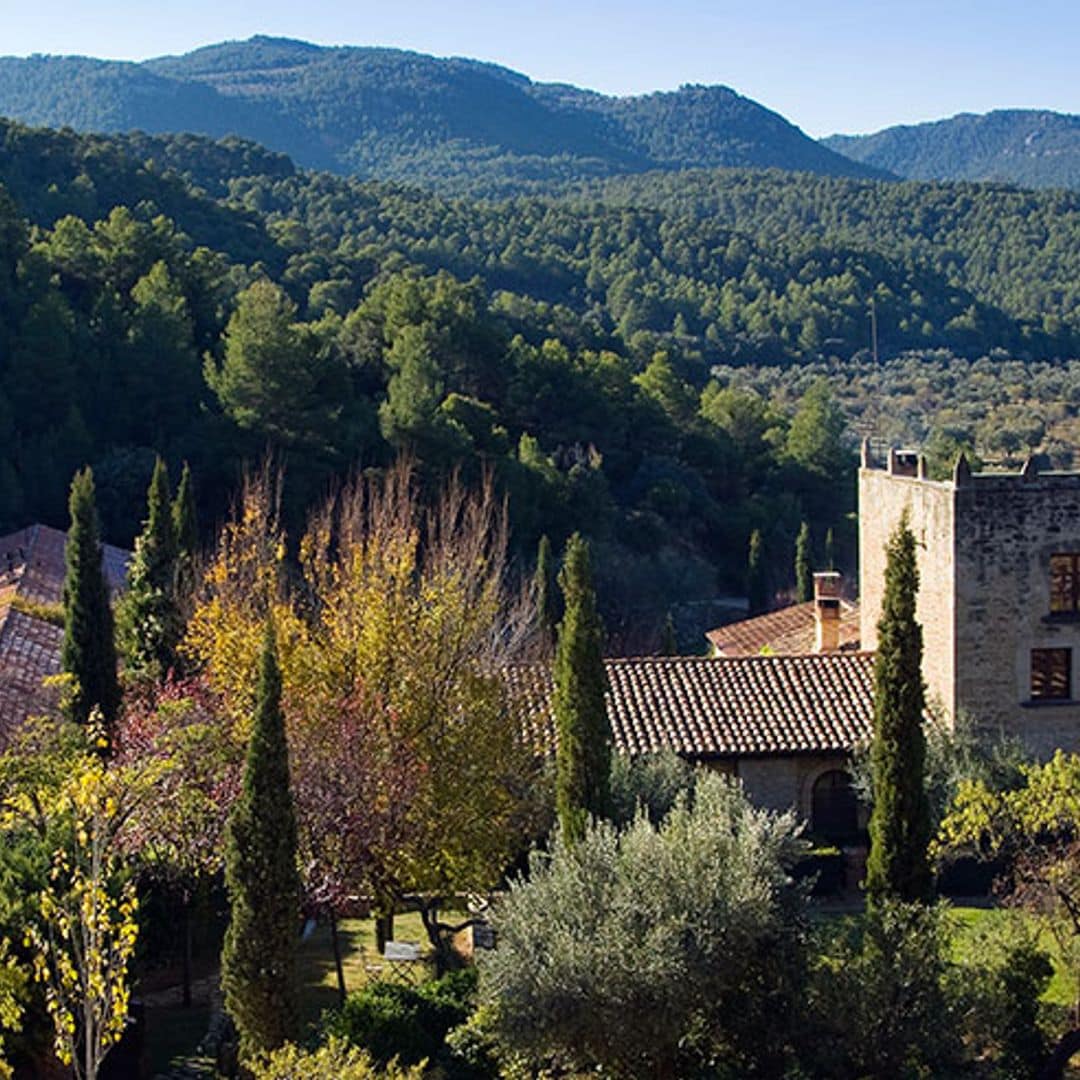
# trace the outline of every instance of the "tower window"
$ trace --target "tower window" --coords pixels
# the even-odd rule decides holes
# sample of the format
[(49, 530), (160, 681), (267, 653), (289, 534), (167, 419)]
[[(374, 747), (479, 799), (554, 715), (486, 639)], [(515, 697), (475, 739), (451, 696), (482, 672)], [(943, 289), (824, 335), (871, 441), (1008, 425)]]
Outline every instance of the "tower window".
[(1071, 648), (1045, 648), (1031, 650), (1031, 686), (1030, 695), (1032, 700), (1068, 700), (1072, 698), (1071, 685)]
[(1050, 556), (1050, 613), (1080, 613), (1080, 554), (1070, 553), (1059, 553)]

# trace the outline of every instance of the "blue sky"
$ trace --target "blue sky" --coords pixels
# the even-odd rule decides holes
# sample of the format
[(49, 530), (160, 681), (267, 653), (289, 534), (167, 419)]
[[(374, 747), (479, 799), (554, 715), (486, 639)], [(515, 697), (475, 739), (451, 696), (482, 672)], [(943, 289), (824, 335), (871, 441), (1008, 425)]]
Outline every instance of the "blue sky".
[(685, 82), (724, 83), (778, 111), (813, 135), (874, 130), (880, 127), (1002, 107), (1044, 107), (1080, 114), (1080, 2), (1076, 0), (911, 0), (891, 3), (878, 0), (739, 0), (552, 0), (546, 3), (437, 0), (180, 0), (5, 0), (0, 35), (0, 54), (75, 53), (121, 59), (140, 59), (258, 33), (296, 37), (325, 44), (392, 45), (440, 55), (463, 55), (499, 62), (541, 80), (562, 81), (618, 94), (673, 88)]

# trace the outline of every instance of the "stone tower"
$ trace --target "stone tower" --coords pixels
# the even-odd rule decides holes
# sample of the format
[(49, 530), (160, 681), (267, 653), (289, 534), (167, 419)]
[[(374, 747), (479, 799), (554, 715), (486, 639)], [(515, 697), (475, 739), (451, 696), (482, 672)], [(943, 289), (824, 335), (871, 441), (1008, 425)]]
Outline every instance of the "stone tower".
[(1038, 472), (1031, 461), (1020, 473), (972, 473), (962, 456), (950, 481), (929, 481), (921, 455), (893, 449), (884, 467), (877, 467), (864, 445), (859, 492), (861, 641), (864, 649), (875, 649), (884, 582), (885, 544), (906, 507), (917, 544), (920, 586), (916, 611), (924, 633), (924, 672), (929, 700), (940, 705), (948, 719), (965, 713), (981, 732), (1016, 734), (1043, 757), (1058, 747), (1080, 750), (1080, 473)]

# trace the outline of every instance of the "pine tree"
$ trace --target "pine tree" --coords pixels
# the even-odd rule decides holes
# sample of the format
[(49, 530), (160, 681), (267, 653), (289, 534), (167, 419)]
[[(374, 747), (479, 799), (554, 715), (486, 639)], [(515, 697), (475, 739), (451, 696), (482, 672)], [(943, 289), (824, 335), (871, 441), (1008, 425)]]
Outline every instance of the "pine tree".
[(874, 723), (871, 763), (874, 804), (869, 826), (870, 840), (866, 886), (871, 903), (887, 900), (920, 901), (929, 899), (933, 884), (926, 850), (930, 839), (930, 812), (924, 785), (925, 739), (922, 726), (925, 702), (921, 668), (923, 635), (915, 616), (919, 581), (914, 538), (905, 513), (888, 543), (884, 593), (875, 662)]
[(66, 574), (63, 588), (64, 634), (61, 652), (61, 670), (73, 677), (75, 685), (68, 709), (71, 719), (85, 724), (94, 706), (99, 707), (106, 727), (115, 720), (120, 702), (113, 620), (108, 587), (104, 574), (92, 470), (86, 468), (76, 473), (71, 486), (69, 505), (71, 522), (65, 550)]
[(753, 616), (765, 612), (768, 607), (768, 595), (763, 538), (760, 529), (754, 529), (751, 535), (749, 544), (747, 578), (747, 589), (749, 614)]
[(611, 732), (604, 699), (606, 677), (602, 657), (603, 626), (596, 609), (588, 543), (576, 532), (569, 540), (559, 581), (564, 600), (564, 616), (559, 626), (554, 668), (554, 691), (553, 704), (558, 740), (556, 763), (556, 811), (565, 836), (574, 841), (583, 835), (589, 816), (607, 816), (610, 806)]
[(225, 876), (231, 915), (222, 953), (221, 976), (226, 1008), (238, 1028), (242, 1058), (277, 1048), (297, 1032), (295, 957), (300, 908), (300, 883), (297, 865), (297, 830), (290, 784), (288, 750), (281, 704), (281, 683), (273, 627), (268, 620), (263, 647), (258, 695), (242, 790), (232, 810), (226, 831)]
[(185, 461), (176, 495), (171, 511), (173, 530), (177, 550), (175, 591), (181, 605), (194, 590), (199, 538), (193, 484), (190, 468)]
[(178, 554), (167, 466), (159, 456), (156, 462), (148, 492), (148, 511), (143, 531), (136, 541), (135, 550), (128, 576), (128, 588), (119, 610), (120, 635), (129, 669), (159, 677), (173, 668), (183, 626), (176, 595), (177, 559)]
[(539, 541), (533, 585), (538, 622), (544, 639), (545, 648), (549, 648), (554, 635), (557, 621), (555, 580), (551, 546), (548, 536), (544, 533)]
[(814, 571), (811, 546), (811, 535), (809, 525), (805, 520), (801, 525), (796, 541), (795, 560), (796, 589), (798, 602), (802, 603), (812, 600), (814, 595), (814, 586), (813, 577)]

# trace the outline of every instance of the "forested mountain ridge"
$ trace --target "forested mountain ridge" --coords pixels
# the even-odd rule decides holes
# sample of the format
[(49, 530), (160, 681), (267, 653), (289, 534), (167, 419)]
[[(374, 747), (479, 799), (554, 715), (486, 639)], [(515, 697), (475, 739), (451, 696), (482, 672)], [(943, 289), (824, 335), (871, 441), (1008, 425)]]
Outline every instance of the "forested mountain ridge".
[(290, 155), (299, 165), (368, 177), (452, 185), (482, 179), (524, 181), (599, 177), (659, 169), (726, 166), (775, 167), (834, 175), (871, 176), (881, 172), (832, 152), (768, 109), (723, 86), (688, 86), (673, 92), (614, 98), (568, 86), (541, 84), (494, 64), (382, 48), (322, 47), (285, 39), (258, 37), (137, 64), (68, 57), (0, 58), (0, 113), (27, 123), (89, 131), (193, 132), (218, 137), (234, 133)]
[(865, 181), (768, 170), (701, 170), (537, 186), (537, 194), (500, 200), (444, 196), (414, 187), (297, 170), (289, 159), (242, 140), (160, 135), (79, 135), (0, 122), (0, 199), (0, 528), (37, 520), (63, 525), (66, 487), (75, 468), (93, 463), (107, 537), (129, 544), (156, 452), (196, 470), (206, 521), (220, 520), (242, 466), (271, 448), (288, 467), (285, 508), (295, 524), (329, 483), (357, 464), (379, 467), (406, 450), (430, 480), (489, 468), (509, 502), (516, 553), (527, 564), (542, 531), (558, 543), (577, 528), (596, 542), (611, 626), (646, 633), (662, 624), (667, 605), (742, 587), (749, 530), (764, 530), (777, 587), (786, 582), (794, 537), (805, 518), (819, 539), (833, 526), (843, 551), (852, 444), (843, 413), (824, 391), (753, 393), (734, 387), (733, 365), (833, 368), (868, 352), (870, 301), (876, 306), (881, 353), (938, 348), (956, 354), (1053, 358), (1080, 355), (1080, 195), (989, 186)]
[(855, 160), (907, 178), (929, 180), (978, 180), (1003, 181), (1036, 188), (1054, 187), (1080, 189), (1080, 116), (1041, 110), (998, 110), (985, 114), (962, 114), (935, 122), (891, 127), (869, 135), (834, 135), (822, 140), (824, 145)]

